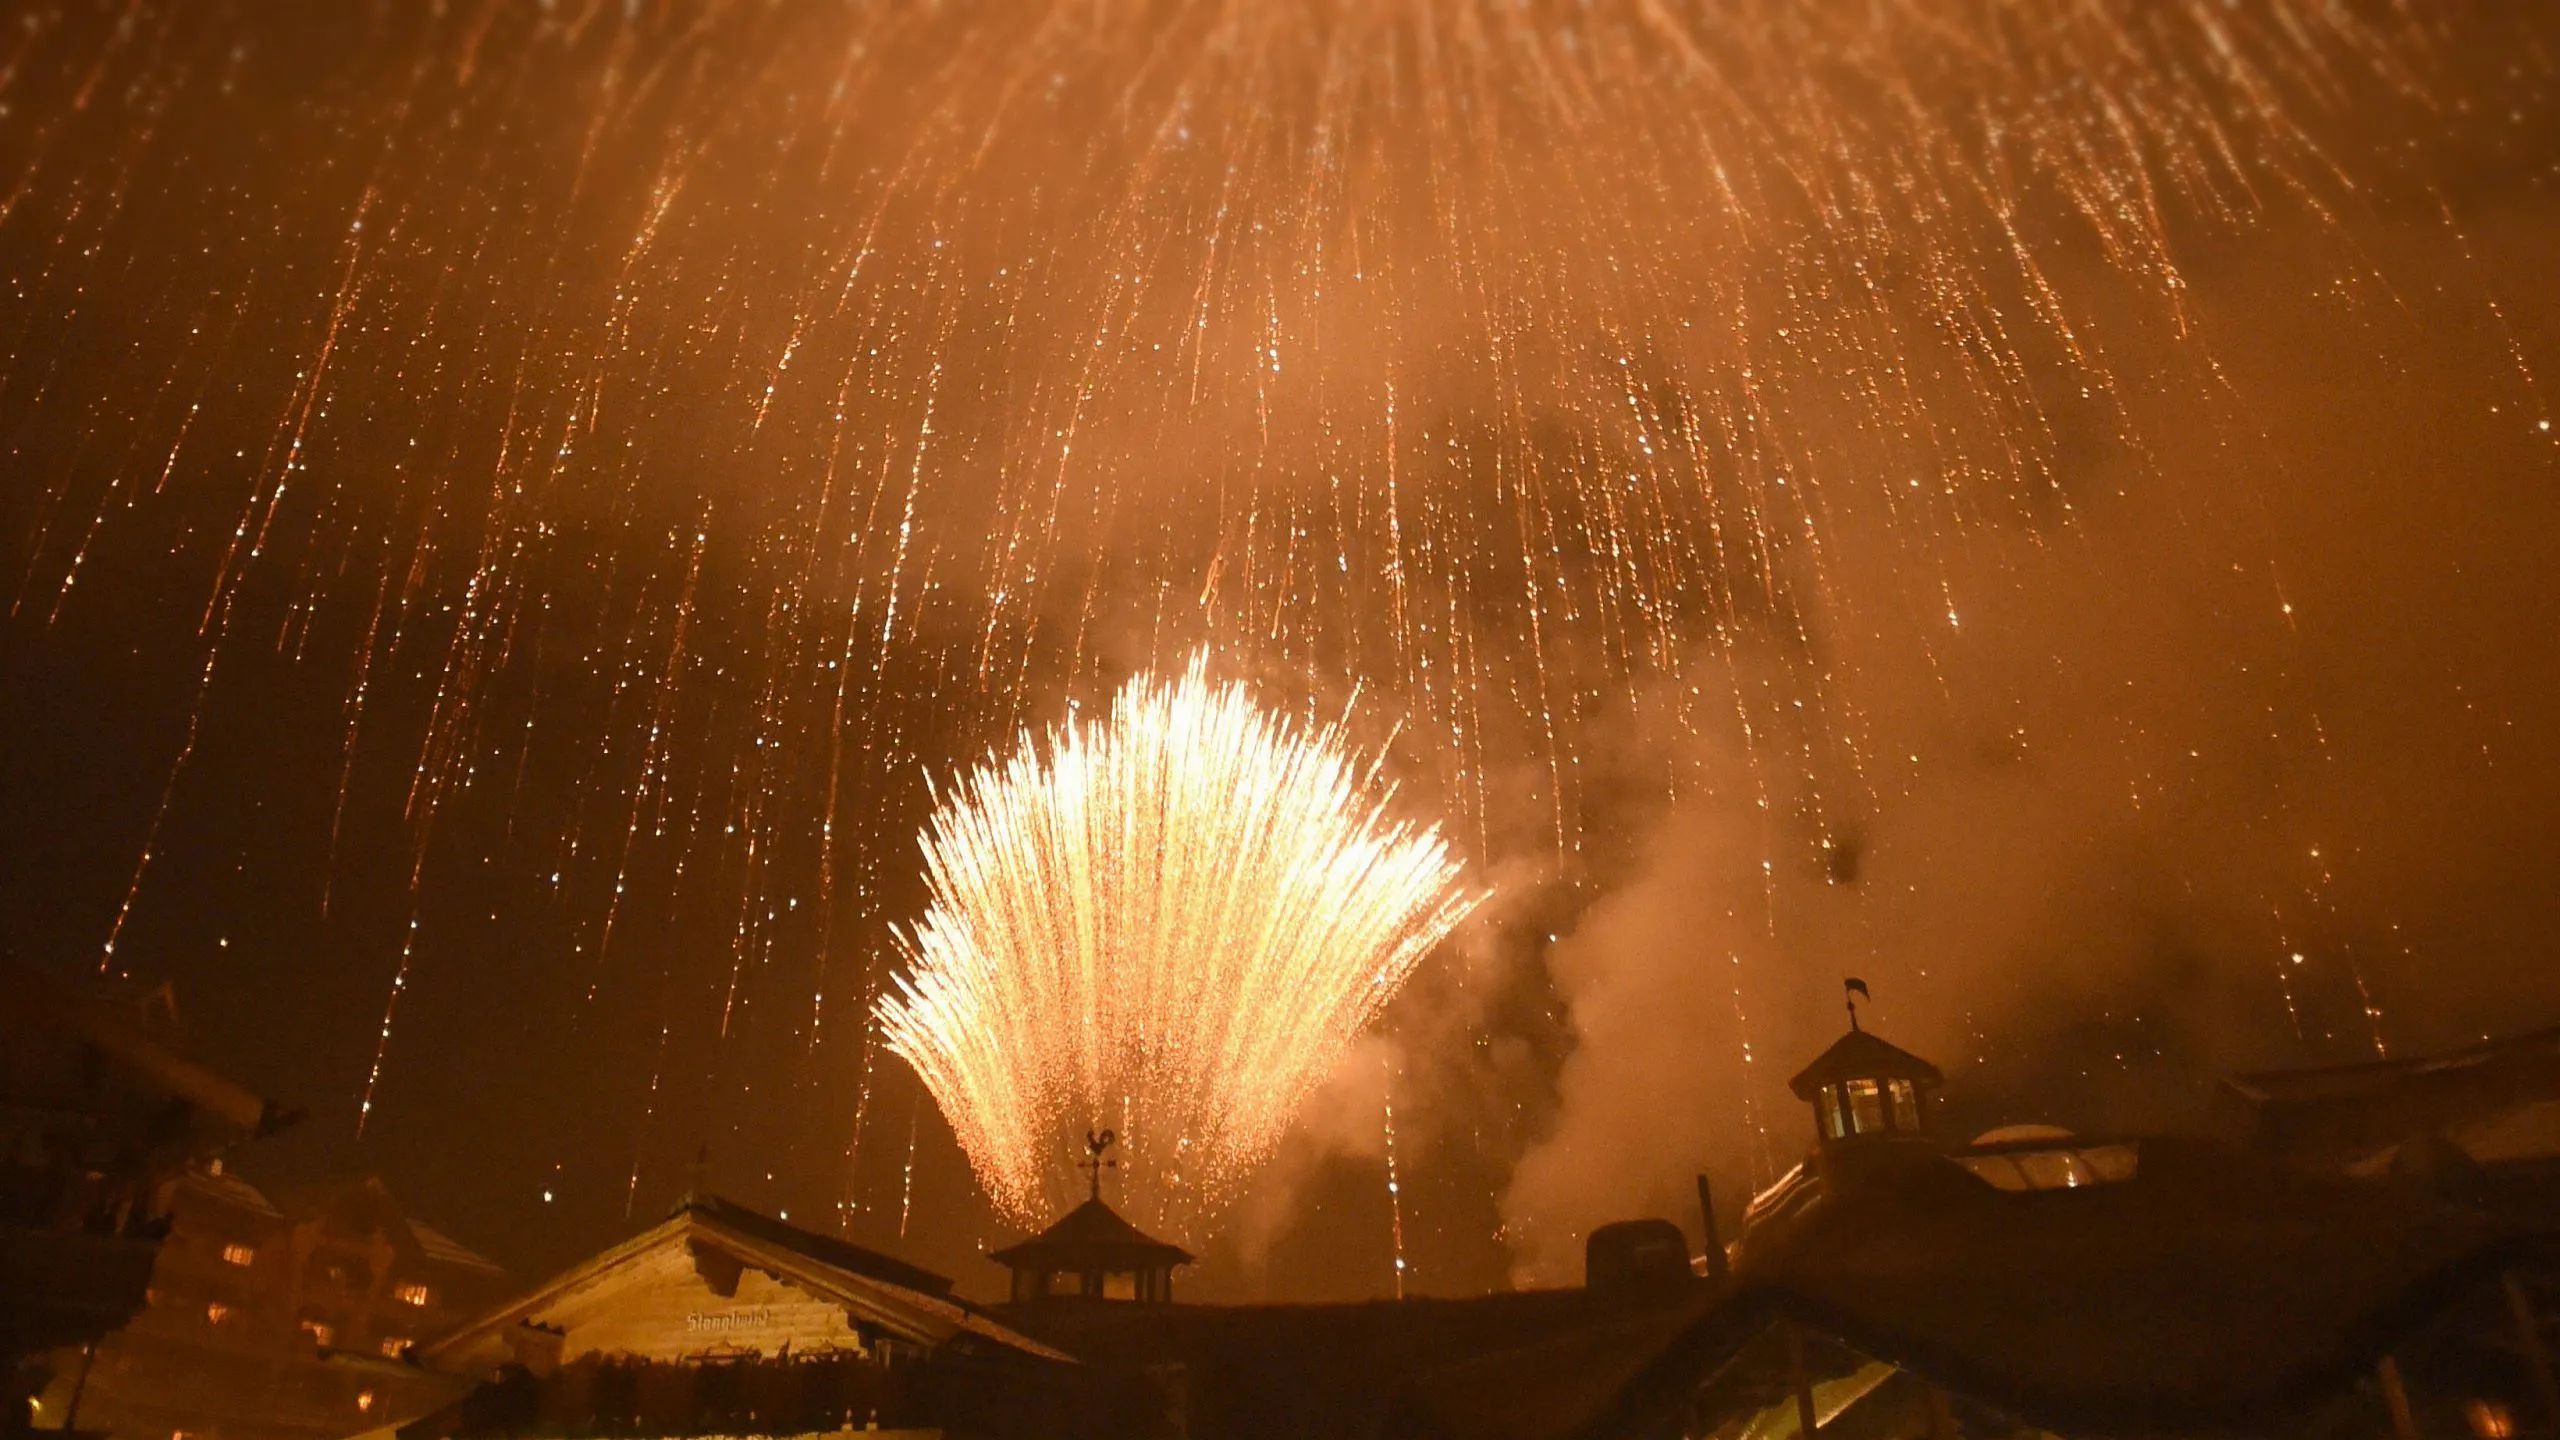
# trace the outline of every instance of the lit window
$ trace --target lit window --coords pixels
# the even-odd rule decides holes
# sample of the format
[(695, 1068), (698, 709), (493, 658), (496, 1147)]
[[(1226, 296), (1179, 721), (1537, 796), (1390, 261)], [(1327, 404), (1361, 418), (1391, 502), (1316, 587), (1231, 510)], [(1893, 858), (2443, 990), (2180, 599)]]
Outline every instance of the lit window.
[(408, 1282), (395, 1286), (395, 1296), (399, 1301), (414, 1306), (426, 1306), (431, 1298), (429, 1287), (422, 1283)]
[(1838, 1089), (1827, 1087), (1819, 1092), (1819, 1111), (1822, 1128), (1826, 1137), (1836, 1139), (1844, 1134), (1845, 1113)]
[(2012, 1192), (2063, 1189), (2118, 1182), (2133, 1178), (2138, 1168), (2138, 1150), (2130, 1142), (2059, 1149), (2002, 1151), (1956, 1156), (1957, 1162), (1996, 1188)]
[(335, 1330), (333, 1324), (313, 1319), (306, 1319), (300, 1322), (300, 1329), (311, 1337), (315, 1344), (324, 1347), (331, 1345), (335, 1337)]
[(381, 1354), (398, 1359), (411, 1343), (406, 1337), (394, 1336), (385, 1336), (380, 1343)]
[(360, 1412), (369, 1412), (374, 1408), (376, 1401), (376, 1392), (370, 1389), (366, 1389), (359, 1392), (356, 1398), (356, 1405)]
[(1893, 1129), (1902, 1131), (1917, 1132), (1921, 1127), (1915, 1086), (1911, 1080), (1896, 1079), (1887, 1083)]
[(205, 1314), (208, 1323), (218, 1325), (224, 1323), (231, 1312), (231, 1307), (221, 1302), (213, 1302), (206, 1305)]
[(2465, 1405), (2465, 1414), (2473, 1433), (2482, 1440), (2507, 1440), (2516, 1433), (2511, 1410), (2503, 1404), (2483, 1399), (2473, 1399)]
[(1877, 1081), (1869, 1078), (1847, 1081), (1846, 1087), (1851, 1111), (1852, 1130), (1861, 1134), (1874, 1133), (1886, 1129), (1881, 1089)]
[(234, 1242), (227, 1244), (222, 1248), (221, 1257), (225, 1262), (235, 1266), (248, 1266), (254, 1263), (257, 1251), (254, 1246)]
[(2033, 1188), (2043, 1190), (2062, 1188), (2076, 1188), (2084, 1181), (2086, 1171), (2075, 1152), (2067, 1151), (2017, 1156), (2017, 1163)]

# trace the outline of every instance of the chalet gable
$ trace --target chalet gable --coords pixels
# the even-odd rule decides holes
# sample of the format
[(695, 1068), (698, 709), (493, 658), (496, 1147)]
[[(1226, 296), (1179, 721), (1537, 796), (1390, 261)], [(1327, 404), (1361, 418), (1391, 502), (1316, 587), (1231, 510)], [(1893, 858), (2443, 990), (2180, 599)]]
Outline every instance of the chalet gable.
[(784, 1224), (717, 1199), (689, 1200), (663, 1223), (556, 1276), (548, 1282), (427, 1348), (422, 1358), (442, 1368), (487, 1375), (513, 1363), (540, 1373), (590, 1357), (679, 1362), (729, 1356), (854, 1352), (888, 1358), (903, 1346), (921, 1352), (964, 1334), (1053, 1359), (1057, 1354), (981, 1314), (947, 1294), (948, 1281), (916, 1267)]

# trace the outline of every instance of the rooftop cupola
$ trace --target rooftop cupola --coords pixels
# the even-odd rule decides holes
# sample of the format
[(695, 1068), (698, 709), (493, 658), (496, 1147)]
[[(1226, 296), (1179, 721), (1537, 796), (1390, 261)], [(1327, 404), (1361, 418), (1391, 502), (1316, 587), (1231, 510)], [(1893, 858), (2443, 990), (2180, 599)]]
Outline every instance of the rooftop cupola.
[(1789, 1082), (1793, 1093), (1813, 1106), (1818, 1147), (1822, 1155), (1884, 1143), (1905, 1145), (1927, 1141), (1937, 1092), (1944, 1078), (1935, 1065), (1866, 1031), (1860, 1026), (1855, 1002), (1869, 993), (1863, 980), (1847, 980), (1850, 1029)]
[(1108, 1300), (1170, 1301), (1172, 1270), (1195, 1258), (1179, 1247), (1146, 1235), (1105, 1203), (1100, 1196), (1102, 1171), (1115, 1165), (1103, 1155), (1117, 1137), (1111, 1129), (1088, 1135), (1089, 1158), (1079, 1164), (1091, 1172), (1091, 1196), (1041, 1233), (989, 1255), (1013, 1272), (1010, 1299), (1017, 1304), (1071, 1296)]

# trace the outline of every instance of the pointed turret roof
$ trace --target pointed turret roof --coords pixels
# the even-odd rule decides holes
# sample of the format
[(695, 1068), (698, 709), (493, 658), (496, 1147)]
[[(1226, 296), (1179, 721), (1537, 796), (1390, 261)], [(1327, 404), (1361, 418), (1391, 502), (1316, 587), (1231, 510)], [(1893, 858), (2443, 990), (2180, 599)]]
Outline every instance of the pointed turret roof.
[(1189, 1263), (1195, 1258), (1179, 1247), (1146, 1235), (1096, 1196), (1082, 1203), (1037, 1235), (990, 1254), (991, 1260), (1018, 1269), (1033, 1267), (1063, 1269), (1169, 1266)]
[(1902, 1079), (1931, 1084), (1943, 1084), (1943, 1075), (1933, 1064), (1878, 1037), (1854, 1027), (1788, 1082), (1792, 1091), (1799, 1099), (1810, 1100), (1823, 1089), (1850, 1079)]

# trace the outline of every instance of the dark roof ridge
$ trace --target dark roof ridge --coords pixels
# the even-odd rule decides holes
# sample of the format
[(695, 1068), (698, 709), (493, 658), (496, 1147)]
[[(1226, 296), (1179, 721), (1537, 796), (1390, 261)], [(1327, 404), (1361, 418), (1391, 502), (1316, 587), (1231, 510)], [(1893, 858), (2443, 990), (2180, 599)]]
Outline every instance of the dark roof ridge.
[(2379, 1057), (2302, 1066), (2271, 1067), (2239, 1072), (2222, 1078), (2220, 1087), (2252, 1095), (2265, 1095), (2271, 1086), (2332, 1078), (2375, 1077), (2429, 1074), (2472, 1067), (2560, 1042), (2560, 1023), (2506, 1035), (2482, 1038), (2451, 1049), (2411, 1055)]
[(690, 1214), (700, 1216), (759, 1240), (794, 1251), (838, 1269), (941, 1298), (950, 1298), (952, 1279), (918, 1265), (848, 1241), (814, 1232), (712, 1192), (687, 1192), (669, 1213), (669, 1220)]
[(1100, 1256), (1109, 1260), (1129, 1259), (1176, 1265), (1190, 1263), (1195, 1257), (1178, 1246), (1147, 1235), (1097, 1196), (1080, 1203), (1040, 1233), (988, 1254), (990, 1259), (1002, 1264), (1037, 1263), (1045, 1259), (1071, 1260), (1079, 1256)]

